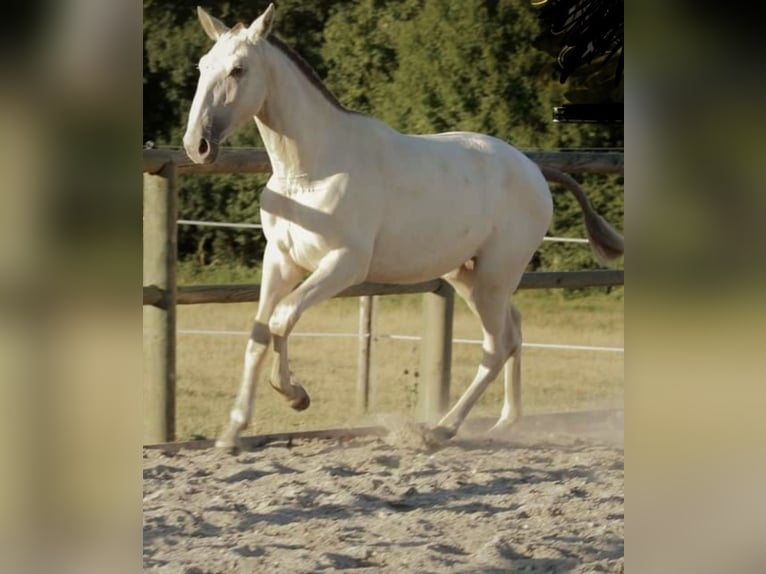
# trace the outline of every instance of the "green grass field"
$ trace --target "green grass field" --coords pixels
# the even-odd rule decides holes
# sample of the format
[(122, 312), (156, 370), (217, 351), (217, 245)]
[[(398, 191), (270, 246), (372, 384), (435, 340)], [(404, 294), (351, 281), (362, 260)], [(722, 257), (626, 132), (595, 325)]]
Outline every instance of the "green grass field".
[[(354, 412), (358, 343), (355, 338), (302, 337), (297, 334), (307, 332), (356, 333), (358, 325), (359, 299), (334, 299), (308, 311), (300, 320), (290, 341), (291, 367), (295, 380), (303, 384), (313, 399), (310, 409), (299, 413), (290, 409), (284, 399), (262, 379), (257, 390), (254, 423), (247, 434), (375, 423), (375, 414), (386, 413), (416, 414), (419, 359), (419, 342), (382, 339), (375, 342), (372, 371), (372, 413), (365, 415)], [(197, 436), (214, 437), (225, 423), (238, 387), (247, 335), (234, 336), (179, 334), (177, 340), (177, 438), (182, 440)], [(523, 363), (523, 397), (525, 413), (622, 407), (624, 355), (620, 353), (525, 348)], [(624, 343), (623, 298), (600, 289), (585, 297), (568, 299), (552, 291), (527, 291), (518, 293), (514, 298), (523, 315), (524, 342), (622, 347)], [(184, 306), (178, 308), (178, 329), (250, 331), (257, 303)], [(421, 295), (379, 297), (375, 324), (379, 334), (421, 335), (422, 324)], [(451, 400), (455, 400), (473, 378), (482, 351), (478, 345), (453, 344)], [(455, 307), (454, 338), (480, 338), (479, 322), (460, 300)], [(470, 416), (498, 416), (502, 402), (502, 376), (491, 385)]]

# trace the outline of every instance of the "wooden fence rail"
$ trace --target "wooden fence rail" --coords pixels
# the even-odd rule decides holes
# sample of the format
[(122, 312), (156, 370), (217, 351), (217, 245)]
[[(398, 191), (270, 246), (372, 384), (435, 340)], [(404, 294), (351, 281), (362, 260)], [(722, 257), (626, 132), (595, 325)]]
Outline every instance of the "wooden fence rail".
[[(143, 152), (144, 188), (144, 281), (143, 294), (144, 318), (144, 444), (173, 441), (175, 432), (175, 306), (185, 304), (258, 302), (260, 286), (256, 284), (176, 286), (176, 174), (268, 173), (271, 165), (264, 150), (224, 148), (215, 164), (193, 165), (181, 149), (150, 149)], [(447, 282), (439, 279), (411, 285), (396, 285), (365, 283), (347, 289), (337, 296), (366, 298), (360, 310), (360, 340), (358, 392), (357, 405), (365, 410), (370, 403), (370, 372), (373, 332), (373, 296), (396, 294), (421, 293), (425, 296), (418, 410), (421, 420), (431, 421), (446, 410), (449, 393), (454, 292)], [(623, 153), (570, 151), (530, 152), (526, 154), (537, 163), (572, 173), (624, 173)], [(541, 272), (525, 274), (520, 285), (521, 289), (603, 287), (624, 284), (624, 272), (619, 269), (567, 272)]]
[[(536, 289), (565, 288), (569, 289), (613, 286), (624, 284), (624, 270), (583, 270), (568, 272), (527, 272), (523, 276), (518, 289)], [(175, 305), (189, 305), (198, 304), (259, 302), (260, 284), (243, 284), (197, 285), (176, 287)], [(430, 281), (408, 285), (368, 283), (359, 284), (343, 291), (336, 297), (361, 297), (379, 295), (423, 294), (438, 292), (447, 283), (440, 279)], [(148, 285), (143, 288), (143, 304), (156, 306), (162, 308), (166, 306), (167, 293), (155, 285)]]
[[(179, 148), (147, 149), (143, 151), (143, 171), (149, 173), (156, 173), (166, 164), (172, 163), (180, 174), (218, 174), (241, 173), (271, 173), (271, 166), (266, 150), (255, 148), (226, 148), (221, 149), (215, 162), (210, 164), (196, 164), (191, 161), (184, 150)], [(568, 173), (624, 173), (624, 153), (615, 151), (581, 151), (577, 150), (535, 151), (530, 150), (525, 152), (528, 157), (540, 165), (555, 168)]]

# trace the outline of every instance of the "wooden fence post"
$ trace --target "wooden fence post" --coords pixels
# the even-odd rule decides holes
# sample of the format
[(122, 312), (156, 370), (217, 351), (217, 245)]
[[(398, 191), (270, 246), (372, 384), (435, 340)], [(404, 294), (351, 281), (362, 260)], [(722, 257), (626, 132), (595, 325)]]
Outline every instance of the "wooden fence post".
[(357, 397), (357, 411), (361, 413), (367, 413), (370, 407), (372, 350), (374, 333), (374, 326), (375, 298), (371, 296), (364, 296), (360, 298), (359, 317), (359, 343), (358, 366)]
[(447, 409), (449, 401), (454, 300), (454, 289), (443, 281), (438, 290), (423, 296), (423, 322), (424, 328), (421, 345), (420, 379), (418, 393), (418, 417), (421, 421), (431, 423), (436, 421)]
[(175, 169), (174, 163), (168, 162), (156, 174), (143, 173), (143, 286), (153, 286), (162, 291), (162, 299), (156, 305), (143, 305), (143, 444), (173, 441), (175, 433), (175, 356), (176, 283), (175, 274), (177, 251)]

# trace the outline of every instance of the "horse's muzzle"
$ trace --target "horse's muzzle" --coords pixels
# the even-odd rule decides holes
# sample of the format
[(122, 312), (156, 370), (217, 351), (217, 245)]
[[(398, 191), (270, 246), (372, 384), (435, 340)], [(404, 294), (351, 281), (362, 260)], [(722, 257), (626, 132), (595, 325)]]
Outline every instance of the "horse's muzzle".
[(214, 162), (218, 155), (219, 148), (217, 143), (204, 137), (189, 141), (185, 139), (184, 146), (188, 156), (194, 162), (198, 164), (208, 164)]

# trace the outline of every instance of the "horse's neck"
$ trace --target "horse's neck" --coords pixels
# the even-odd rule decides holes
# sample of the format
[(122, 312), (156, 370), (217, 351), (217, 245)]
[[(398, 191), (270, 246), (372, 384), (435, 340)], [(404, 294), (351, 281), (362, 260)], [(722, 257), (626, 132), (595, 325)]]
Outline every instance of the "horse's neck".
[(342, 112), (325, 99), (289, 58), (274, 46), (269, 45), (270, 71), (268, 94), (259, 114), (255, 118), (260, 134), (270, 158), (275, 176), (283, 178), (322, 177), (329, 140), (340, 124)]

